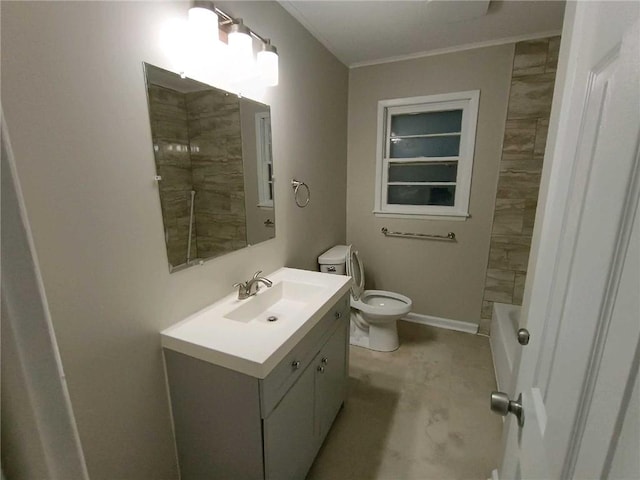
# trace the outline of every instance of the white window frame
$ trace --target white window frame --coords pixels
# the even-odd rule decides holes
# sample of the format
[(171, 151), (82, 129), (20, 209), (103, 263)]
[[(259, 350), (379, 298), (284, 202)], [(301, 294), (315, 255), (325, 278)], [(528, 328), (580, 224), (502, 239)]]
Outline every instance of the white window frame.
[[(469, 215), (469, 201), (471, 185), (480, 90), (468, 91), (434, 95), (382, 100), (378, 102), (377, 146), (376, 165), (376, 181), (374, 215), (384, 217), (466, 219)], [(388, 130), (390, 115), (402, 113), (420, 113), (434, 111), (453, 110), (463, 109), (460, 137), (460, 148), (458, 157), (421, 157), (406, 159), (389, 159), (390, 137)], [(416, 163), (454, 161), (458, 161), (457, 170), (455, 200), (453, 206), (419, 205), (396, 205), (387, 203), (389, 160), (394, 163)]]
[(256, 140), (257, 164), (258, 188), (258, 207), (267, 208), (273, 208), (274, 204), (272, 196), (268, 185), (272, 185), (271, 193), (273, 191), (273, 178), (269, 178), (269, 170), (268, 166), (271, 165), (271, 170), (273, 173), (272, 155), (270, 143), (271, 135), (271, 131), (270, 112), (259, 112), (255, 114)]

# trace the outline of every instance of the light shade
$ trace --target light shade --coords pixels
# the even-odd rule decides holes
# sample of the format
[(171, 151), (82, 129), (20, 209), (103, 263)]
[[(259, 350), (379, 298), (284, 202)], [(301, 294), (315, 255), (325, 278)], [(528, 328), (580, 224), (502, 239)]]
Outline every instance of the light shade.
[(253, 50), (252, 39), (250, 35), (250, 30), (243, 24), (242, 19), (238, 19), (237, 22), (232, 24), (228, 35), (228, 44), (230, 53), (233, 58), (242, 61), (250, 61), (253, 56)]
[(189, 77), (205, 83), (211, 83), (218, 75), (223, 66), (220, 61), (220, 52), (222, 43), (219, 38), (219, 19), (217, 14), (212, 10), (212, 6), (208, 2), (196, 1), (188, 11), (189, 39), (190, 49), (186, 73)]
[(213, 44), (219, 43), (219, 32), (218, 15), (211, 9), (200, 6), (195, 6), (190, 8), (188, 13), (189, 27), (191, 34), (195, 40), (209, 43), (209, 48)]
[(266, 86), (277, 86), (279, 81), (279, 75), (278, 56), (276, 48), (268, 42), (263, 45), (263, 49), (257, 55), (257, 65), (259, 73), (263, 81)]

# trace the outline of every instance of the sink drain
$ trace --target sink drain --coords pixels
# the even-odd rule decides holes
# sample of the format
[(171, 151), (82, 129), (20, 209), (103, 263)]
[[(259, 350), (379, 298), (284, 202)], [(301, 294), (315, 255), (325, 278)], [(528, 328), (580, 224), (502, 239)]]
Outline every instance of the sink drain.
[(270, 322), (273, 322), (277, 320), (279, 318), (275, 316), (269, 316), (268, 318), (267, 316), (267, 320)]

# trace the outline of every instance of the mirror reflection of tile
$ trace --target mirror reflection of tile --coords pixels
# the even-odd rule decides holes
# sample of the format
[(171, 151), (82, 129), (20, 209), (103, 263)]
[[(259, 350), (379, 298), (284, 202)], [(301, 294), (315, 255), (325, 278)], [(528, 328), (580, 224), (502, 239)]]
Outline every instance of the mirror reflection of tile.
[(149, 112), (158, 182), (169, 268), (174, 271), (275, 237), (275, 213), (273, 207), (270, 113), (268, 106), (178, 75), (145, 63)]

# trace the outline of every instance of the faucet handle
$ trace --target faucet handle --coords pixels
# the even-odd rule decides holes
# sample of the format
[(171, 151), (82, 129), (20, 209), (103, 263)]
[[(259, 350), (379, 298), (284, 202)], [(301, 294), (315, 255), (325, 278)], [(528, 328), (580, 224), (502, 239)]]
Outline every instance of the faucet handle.
[(259, 276), (262, 272), (263, 271), (258, 271), (253, 275), (253, 279), (255, 279), (259, 277)]
[(247, 285), (246, 282), (238, 282), (233, 285), (233, 287), (239, 288), (242, 287), (246, 288)]

